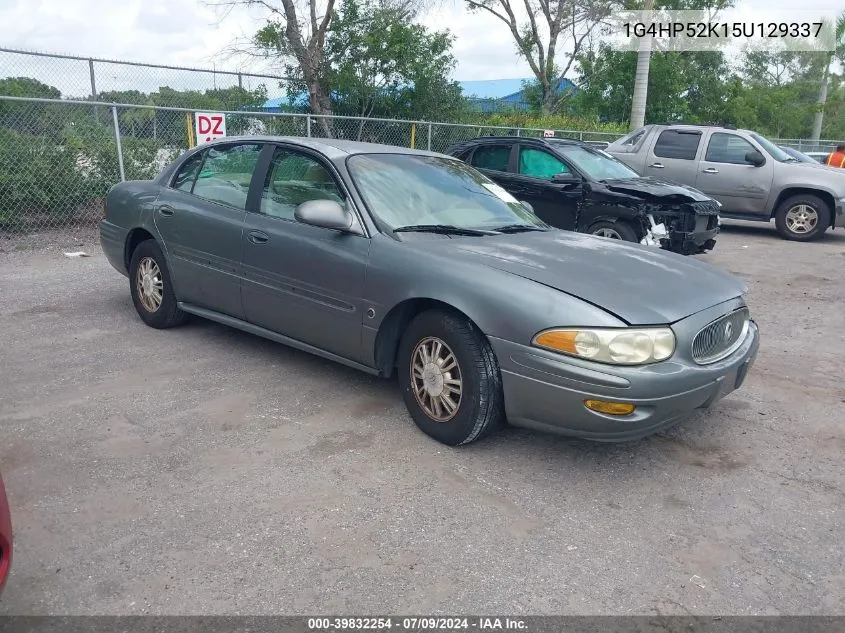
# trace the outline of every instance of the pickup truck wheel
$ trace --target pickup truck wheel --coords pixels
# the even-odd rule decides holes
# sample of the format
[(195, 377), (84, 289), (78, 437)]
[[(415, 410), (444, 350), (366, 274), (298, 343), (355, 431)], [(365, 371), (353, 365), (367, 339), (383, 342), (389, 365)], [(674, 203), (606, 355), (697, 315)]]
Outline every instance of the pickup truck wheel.
[(634, 228), (624, 221), (619, 220), (615, 222), (607, 221), (601, 221), (597, 222), (590, 227), (587, 232), (592, 235), (614, 239), (618, 239), (631, 242), (639, 242)]
[(809, 194), (801, 194), (789, 198), (780, 205), (775, 214), (775, 221), (778, 232), (786, 239), (797, 241), (811, 241), (821, 237), (830, 224), (830, 209), (824, 201), (816, 196)]
[(440, 310), (432, 310), (420, 314), (411, 321), (400, 342), (398, 365), (398, 378), (409, 413), (420, 430), (442, 443), (452, 446), (466, 445), (482, 438), (504, 424), (504, 410), (501, 377), (493, 349), (482, 333), (464, 316)]
[(179, 325), (186, 320), (187, 314), (178, 308), (177, 299), (174, 293), (167, 264), (161, 249), (155, 240), (149, 239), (138, 244), (131, 256), (129, 271), (130, 287), (133, 303), (141, 319), (148, 325), (157, 329), (165, 329)]

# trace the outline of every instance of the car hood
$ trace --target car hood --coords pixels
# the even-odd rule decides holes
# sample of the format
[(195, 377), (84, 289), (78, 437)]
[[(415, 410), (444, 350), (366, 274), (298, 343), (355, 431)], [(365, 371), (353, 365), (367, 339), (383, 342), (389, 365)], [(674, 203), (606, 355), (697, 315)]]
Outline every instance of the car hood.
[(664, 200), (668, 202), (700, 202), (712, 200), (706, 194), (692, 187), (675, 182), (649, 177), (607, 180), (601, 183), (611, 191), (626, 194), (648, 200)]
[(599, 307), (632, 325), (665, 324), (673, 322), (743, 294), (748, 287), (737, 277), (695, 259), (661, 250), (620, 241), (557, 230), (485, 237), (460, 237), (438, 240), (410, 241), (406, 243), (441, 257), (479, 263), (550, 287)]

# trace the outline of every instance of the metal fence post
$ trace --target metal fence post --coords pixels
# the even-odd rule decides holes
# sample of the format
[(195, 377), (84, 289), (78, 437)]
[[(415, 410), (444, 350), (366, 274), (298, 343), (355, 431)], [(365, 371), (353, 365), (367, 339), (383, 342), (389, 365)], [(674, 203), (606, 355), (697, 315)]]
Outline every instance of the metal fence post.
[(432, 124), (428, 122), (427, 131), (427, 150), (431, 152), (432, 130)]
[[(93, 100), (97, 101), (97, 95), (95, 77), (94, 62), (92, 58), (88, 58), (89, 66), (89, 70), (91, 90), (91, 95)], [(94, 108), (94, 118), (98, 123), (99, 119), (98, 110), (96, 106)]]
[(120, 133), (118, 115), (116, 106), (112, 106), (112, 110), (117, 151), (121, 181), (126, 181), (125, 173), (123, 156)]
[(242, 75), (240, 72), (237, 74), (238, 80), (238, 88), (242, 90), (243, 89), (242, 82)]
[(310, 115), (307, 115), (306, 118), (307, 126), (306, 124), (307, 130), (307, 136), (311, 138), (311, 119)]

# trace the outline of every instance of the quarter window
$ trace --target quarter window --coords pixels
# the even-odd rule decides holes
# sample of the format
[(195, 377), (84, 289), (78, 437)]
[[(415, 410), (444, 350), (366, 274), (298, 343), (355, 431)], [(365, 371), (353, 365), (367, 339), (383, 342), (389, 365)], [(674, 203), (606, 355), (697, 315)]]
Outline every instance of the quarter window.
[(190, 193), (200, 169), (204, 157), (202, 152), (198, 152), (186, 161), (178, 171), (172, 183), (173, 188)]
[(669, 129), (662, 132), (658, 138), (653, 151), (655, 156), (667, 158), (687, 160), (694, 160), (696, 155), (701, 138), (701, 133), (697, 131), (673, 130)]
[(524, 147), (520, 149), (519, 170), (519, 174), (542, 179), (550, 179), (554, 176), (562, 173), (566, 174), (571, 173), (570, 169), (559, 159), (547, 152), (531, 148)]
[(711, 162), (738, 164), (748, 164), (745, 157), (748, 152), (757, 151), (755, 147), (749, 142), (738, 135), (725, 133), (713, 133), (710, 138), (705, 156), (705, 160)]
[(261, 148), (260, 144), (242, 144), (209, 148), (192, 192), (199, 197), (239, 209), (245, 209), (251, 180)]
[(488, 145), (477, 147), (472, 156), (471, 163), (474, 167), (487, 170), (507, 172), (508, 168), (511, 151), (511, 147), (506, 145)]
[(335, 181), (326, 168), (313, 158), (278, 147), (275, 152), (263, 189), (260, 212), (268, 216), (291, 220), (295, 219), (294, 213), (297, 206), (307, 201), (327, 199), (343, 204), (344, 198)]

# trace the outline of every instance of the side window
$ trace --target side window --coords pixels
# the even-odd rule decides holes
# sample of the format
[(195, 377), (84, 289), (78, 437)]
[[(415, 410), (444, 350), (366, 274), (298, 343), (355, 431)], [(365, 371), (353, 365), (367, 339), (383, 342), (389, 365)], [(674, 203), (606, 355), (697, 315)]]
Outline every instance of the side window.
[(250, 184), (261, 148), (261, 144), (241, 144), (209, 148), (192, 192), (199, 197), (239, 209), (245, 209)]
[(654, 155), (660, 157), (687, 160), (694, 160), (696, 155), (701, 138), (701, 132), (697, 131), (691, 131), (671, 130), (662, 131), (658, 138), (653, 151)]
[(713, 133), (709, 140), (705, 157), (706, 161), (722, 163), (741, 164), (748, 164), (745, 158), (747, 152), (756, 151), (755, 147), (745, 139), (735, 134), (723, 133)]
[(180, 168), (172, 182), (172, 187), (179, 190), (190, 193), (193, 188), (195, 181), (201, 167), (204, 156), (204, 152), (198, 152), (184, 163)]
[(571, 173), (571, 170), (560, 160), (548, 152), (531, 148), (520, 147), (519, 166), (519, 174), (547, 180), (558, 174), (565, 173)]
[(471, 165), (477, 168), (498, 171), (507, 172), (511, 151), (511, 146), (507, 145), (484, 145), (476, 148), (471, 160)]
[(646, 129), (642, 129), (632, 133), (626, 138), (621, 141), (621, 146), (626, 147), (633, 147), (637, 145), (642, 141), (645, 134)]
[(282, 148), (276, 148), (263, 190), (260, 208), (261, 213), (272, 217), (293, 220), (296, 207), (306, 201), (324, 199), (334, 200), (344, 205), (344, 197), (330, 173), (317, 161), (311, 157)]

